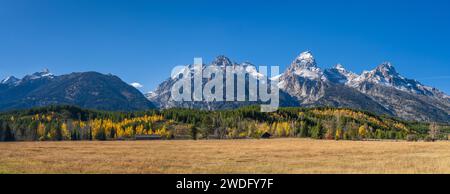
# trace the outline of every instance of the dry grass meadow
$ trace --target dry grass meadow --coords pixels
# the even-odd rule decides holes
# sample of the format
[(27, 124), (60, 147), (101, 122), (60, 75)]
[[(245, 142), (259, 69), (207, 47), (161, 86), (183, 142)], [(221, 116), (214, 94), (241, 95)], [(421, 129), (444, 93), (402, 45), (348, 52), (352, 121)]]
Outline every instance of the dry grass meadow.
[(433, 143), (421, 142), (364, 142), (342, 141), (325, 141), (302, 139), (272, 139), (268, 140), (219, 140), (197, 141), (122, 141), (100, 142), (22, 142), (0, 143), (0, 173), (164, 173), (296, 173), (406, 173), (450, 173), (450, 142), (437, 142)]

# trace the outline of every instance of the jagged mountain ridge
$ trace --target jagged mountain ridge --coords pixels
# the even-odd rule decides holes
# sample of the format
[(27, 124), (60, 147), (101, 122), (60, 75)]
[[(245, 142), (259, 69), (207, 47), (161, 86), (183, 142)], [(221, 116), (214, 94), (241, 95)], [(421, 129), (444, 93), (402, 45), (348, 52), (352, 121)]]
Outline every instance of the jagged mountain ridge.
[(22, 109), (42, 106), (55, 105), (75, 105), (84, 108), (103, 110), (120, 111), (143, 110), (155, 107), (145, 97), (141, 92), (124, 82), (116, 76), (103, 74), (95, 72), (91, 72), (73, 73), (65, 75), (56, 76), (52, 74), (47, 70), (24, 76), (20, 79), (9, 77), (0, 82), (0, 111)]
[[(308, 51), (302, 53), (297, 57), (294, 60), (284, 73), (276, 77), (279, 81), (280, 91), (280, 106), (302, 106), (307, 107), (322, 106), (343, 107), (361, 109), (381, 114), (386, 114), (403, 118), (408, 120), (431, 121), (450, 122), (450, 100), (449, 96), (435, 88), (426, 86), (415, 80), (406, 78), (402, 76), (397, 72), (392, 64), (387, 62), (383, 63), (373, 70), (364, 72), (360, 75), (347, 70), (340, 63), (332, 68), (322, 70), (317, 64), (312, 53)], [(168, 79), (158, 86), (158, 89), (146, 95), (149, 99), (161, 108), (184, 107), (206, 109), (214, 110), (219, 109), (234, 108), (255, 103), (246, 102), (236, 103), (235, 102), (227, 103), (189, 102), (178, 103), (170, 100), (170, 88), (176, 80), (172, 79)], [(229, 66), (240, 66), (251, 63), (235, 63), (224, 56), (220, 56), (210, 65)]]
[[(258, 104), (261, 102), (254, 102), (248, 101), (247, 97), (245, 102), (223, 101), (216, 102), (192, 101), (181, 102), (175, 101), (171, 99), (171, 87), (180, 79), (176, 76), (168, 79), (160, 84), (155, 91), (150, 92), (146, 94), (146, 97), (154, 104), (160, 108), (164, 109), (176, 107), (201, 109), (206, 110), (210, 110), (229, 109)], [(245, 80), (246, 80), (245, 87), (248, 88), (248, 82), (249, 76), (256, 78), (264, 77), (264, 75), (260, 73), (256, 70), (255, 66), (248, 62), (244, 62), (240, 64), (233, 62), (228, 58), (222, 55), (215, 58), (215, 60), (209, 65), (214, 65), (220, 68), (225, 71), (228, 66), (233, 72), (240, 70), (236, 68), (241, 68), (247, 73)], [(290, 100), (291, 98), (289, 95), (283, 92), (280, 92), (280, 99), (287, 99), (280, 103), (285, 106), (299, 106), (299, 104), (294, 101)], [(194, 68), (193, 64), (188, 66), (192, 74), (194, 72)], [(202, 86), (204, 86), (208, 79), (202, 79), (203, 83)], [(248, 97), (249, 91), (246, 89), (246, 96)], [(224, 87), (223, 94), (226, 95), (226, 90)], [(206, 67), (206, 65), (203, 65), (203, 71)], [(235, 85), (237, 85), (236, 80), (235, 81)], [(234, 95), (236, 98), (236, 91)], [(225, 79), (224, 81), (224, 85), (225, 87)]]

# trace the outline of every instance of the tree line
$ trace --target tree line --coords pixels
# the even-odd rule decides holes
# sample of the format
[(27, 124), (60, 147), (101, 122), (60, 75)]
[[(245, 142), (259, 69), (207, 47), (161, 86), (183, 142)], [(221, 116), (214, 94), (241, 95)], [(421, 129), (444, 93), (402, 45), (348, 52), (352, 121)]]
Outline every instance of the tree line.
[(32, 141), (95, 140), (120, 140), (133, 139), (137, 136), (156, 136), (162, 139), (187, 138), (192, 139), (225, 139), (260, 138), (265, 134), (269, 134), (274, 137), (292, 137), (341, 140), (386, 139), (415, 141), (420, 139), (431, 141), (448, 139), (450, 128), (448, 124), (409, 122), (385, 115), (378, 115), (365, 111), (341, 108), (282, 108), (275, 112), (263, 114), (258, 106), (252, 106), (231, 110), (209, 111), (176, 108), (164, 110), (152, 110), (137, 112), (114, 112), (90, 110), (71, 106), (50, 106), (25, 110), (13, 111), (0, 114), (0, 141)]

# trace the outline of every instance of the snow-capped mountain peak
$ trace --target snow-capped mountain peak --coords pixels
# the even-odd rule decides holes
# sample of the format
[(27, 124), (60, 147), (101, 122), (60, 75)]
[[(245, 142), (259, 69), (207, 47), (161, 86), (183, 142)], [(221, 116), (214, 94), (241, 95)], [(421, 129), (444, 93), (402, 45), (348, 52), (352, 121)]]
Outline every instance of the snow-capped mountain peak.
[(222, 66), (229, 66), (233, 65), (233, 64), (229, 58), (223, 55), (220, 55), (219, 57), (218, 55), (212, 63), (213, 65)]
[(28, 75), (23, 79), (27, 78), (28, 79), (33, 79), (48, 78), (52, 78), (55, 76), (47, 69), (42, 70), (44, 71), (33, 73), (32, 75)]
[(386, 77), (390, 77), (397, 76), (398, 74), (394, 66), (389, 62), (384, 62), (375, 69), (375, 72), (380, 74)]
[(315, 61), (314, 57), (310, 51), (305, 51), (307, 52), (302, 52), (292, 63), (287, 72), (284, 76), (294, 75), (302, 77), (307, 79), (314, 80), (318, 80), (325, 79), (325, 78), (322, 71), (317, 65)]
[(434, 88), (426, 86), (416, 80), (406, 78), (399, 74), (396, 70), (392, 63), (388, 62), (384, 62), (371, 71), (365, 71), (359, 76), (352, 81), (349, 85), (357, 88), (362, 86), (366, 83), (369, 83), (381, 85), (394, 88), (403, 91), (415, 94), (430, 96), (441, 97), (445, 95), (445, 94), (438, 90)]
[(47, 69), (42, 70), (44, 71), (33, 73), (34, 74), (24, 76), (22, 79), (19, 79), (13, 76), (10, 76), (4, 79), (0, 82), (0, 84), (11, 85), (19, 85), (25, 82), (33, 80), (42, 79), (40, 78), (52, 79), (55, 77), (54, 74), (50, 73), (51, 72)]
[(313, 61), (314, 59), (314, 57), (311, 51), (304, 51), (306, 52), (302, 52), (297, 58), (299, 60), (304, 60)]
[(355, 74), (349, 71), (341, 64), (337, 64), (331, 69), (334, 69), (341, 73), (347, 74), (352, 73), (350, 74)]
[(393, 86), (399, 84), (398, 81), (406, 81), (404, 77), (400, 76), (397, 72), (394, 66), (389, 62), (384, 62), (373, 70), (368, 73), (368, 79), (373, 82), (376, 83)]
[(292, 65), (297, 67), (298, 68), (316, 67), (317, 67), (313, 54), (309, 51), (304, 51), (306, 52), (302, 52), (293, 62)]
[(55, 78), (55, 75), (51, 73), (50, 72), (48, 69), (44, 69), (43, 71), (34, 73), (33, 74), (24, 76), (22, 79), (17, 82), (17, 84), (21, 84), (25, 82), (34, 80), (43, 79), (51, 79)]
[(354, 79), (350, 85), (355, 86), (357, 86), (361, 84), (361, 83), (368, 82), (377, 84), (381, 84), (387, 86), (393, 86), (397, 84), (396, 82), (400, 81), (401, 80), (405, 81), (405, 78), (399, 75), (395, 69), (395, 67), (389, 62), (384, 62), (373, 70), (369, 71), (364, 71), (361, 75)]
[(324, 73), (328, 80), (335, 83), (348, 84), (358, 77), (358, 75), (345, 69), (343, 65), (342, 64), (338, 64), (333, 67), (333, 68), (324, 70)]
[(8, 84), (13, 84), (17, 83), (20, 79), (17, 78), (13, 76), (9, 76), (7, 77), (0, 82), (0, 84), (6, 84), (10, 85)]
[(339, 63), (335, 65), (334, 68), (341, 71), (346, 71), (346, 70), (342, 64)]

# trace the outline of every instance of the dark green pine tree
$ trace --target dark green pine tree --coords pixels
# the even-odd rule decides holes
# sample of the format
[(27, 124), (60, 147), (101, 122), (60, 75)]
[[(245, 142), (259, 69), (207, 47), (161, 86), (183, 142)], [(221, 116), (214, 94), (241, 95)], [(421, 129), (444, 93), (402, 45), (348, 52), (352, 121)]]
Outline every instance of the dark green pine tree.
[(4, 141), (15, 141), (15, 137), (13, 131), (7, 122), (6, 124), (5, 122), (4, 127)]

